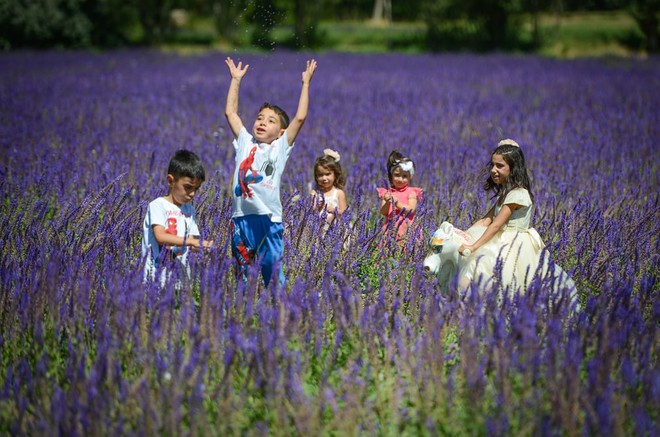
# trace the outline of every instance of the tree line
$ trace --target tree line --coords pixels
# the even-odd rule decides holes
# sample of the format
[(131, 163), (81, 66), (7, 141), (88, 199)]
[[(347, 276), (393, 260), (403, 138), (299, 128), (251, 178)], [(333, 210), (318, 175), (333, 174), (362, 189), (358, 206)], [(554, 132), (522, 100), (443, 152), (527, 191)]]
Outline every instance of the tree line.
[(276, 26), (289, 25), (293, 30), (293, 37), (289, 43), (292, 48), (319, 48), (323, 42), (318, 30), (320, 21), (368, 20), (395, 21), (422, 21), (426, 26), (425, 46), (429, 50), (448, 50), (457, 48), (475, 50), (520, 48), (520, 24), (523, 17), (532, 17), (533, 27), (532, 40), (527, 42), (532, 49), (539, 44), (538, 18), (541, 13), (554, 12), (559, 13), (580, 10), (627, 10), (635, 20), (644, 38), (645, 49), (657, 53), (660, 0), (0, 0), (0, 47), (6, 50), (20, 48), (107, 48), (131, 45), (153, 45), (171, 41), (177, 30), (177, 13), (197, 17), (212, 17), (215, 37), (230, 44), (236, 44), (238, 32), (250, 28), (252, 45), (266, 48), (273, 44), (271, 33)]

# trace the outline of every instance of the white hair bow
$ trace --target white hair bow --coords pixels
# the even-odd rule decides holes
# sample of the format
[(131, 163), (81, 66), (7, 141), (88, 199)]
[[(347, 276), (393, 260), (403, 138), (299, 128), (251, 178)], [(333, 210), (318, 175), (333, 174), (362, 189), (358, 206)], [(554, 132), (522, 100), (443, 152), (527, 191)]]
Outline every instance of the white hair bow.
[(410, 173), (411, 178), (414, 174), (414, 165), (412, 161), (405, 161), (403, 162), (399, 162), (398, 165), (400, 167), (402, 171)]
[(504, 145), (510, 145), (516, 147), (520, 147), (518, 143), (512, 139), (503, 139), (505, 140), (501, 140), (498, 144), (498, 147)]
[(322, 152), (327, 156), (332, 157), (335, 161), (339, 162), (340, 160), (340, 154), (332, 149), (327, 148)]

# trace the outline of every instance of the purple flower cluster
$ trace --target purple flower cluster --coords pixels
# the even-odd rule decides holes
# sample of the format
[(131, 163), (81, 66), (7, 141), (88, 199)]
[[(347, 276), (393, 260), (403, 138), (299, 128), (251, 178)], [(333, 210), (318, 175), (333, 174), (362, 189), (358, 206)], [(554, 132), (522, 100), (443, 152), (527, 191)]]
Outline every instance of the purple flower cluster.
[[(128, 435), (177, 434), (213, 435), (324, 434), (652, 435), (657, 433), (660, 407), (659, 333), (660, 137), (660, 60), (589, 59), (566, 61), (506, 55), (385, 55), (317, 54), (319, 66), (312, 83), (310, 112), (283, 177), (286, 285), (266, 288), (253, 268), (246, 284), (236, 282), (228, 246), (234, 152), (223, 112), (229, 77), (221, 53), (186, 56), (148, 51), (121, 51), (106, 53), (11, 52), (0, 57), (0, 434)], [(531, 174), (536, 206), (534, 223), (557, 263), (570, 273), (579, 288), (580, 311), (538, 279), (525, 295), (500, 298), (498, 292), (443, 293), (421, 268), (427, 241), (412, 241), (404, 251), (377, 236), (382, 222), (374, 189), (386, 182), (385, 161), (391, 149), (399, 149), (417, 163), (414, 183), (426, 192), (416, 218), (427, 238), (445, 218), (464, 229), (486, 212), (493, 200), (481, 189), (490, 152), (501, 138), (515, 138), (523, 148)], [(214, 249), (192, 255), (193, 281), (171, 281), (163, 288), (142, 283), (141, 226), (148, 202), (166, 193), (166, 166), (178, 148), (192, 149), (204, 162), (208, 178), (195, 200), (202, 237), (215, 240)], [(232, 54), (251, 66), (241, 88), (240, 113), (248, 127), (264, 100), (295, 112), (306, 53), (275, 53), (268, 55)], [(313, 161), (326, 147), (339, 151), (348, 174), (349, 208), (339, 224), (326, 231), (310, 205), (308, 191)]]

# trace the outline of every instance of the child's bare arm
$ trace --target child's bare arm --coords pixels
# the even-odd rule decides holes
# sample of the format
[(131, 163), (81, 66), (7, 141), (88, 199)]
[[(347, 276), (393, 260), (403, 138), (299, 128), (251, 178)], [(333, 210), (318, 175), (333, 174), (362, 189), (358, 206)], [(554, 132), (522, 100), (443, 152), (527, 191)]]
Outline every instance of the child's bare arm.
[(381, 215), (386, 216), (388, 215), (390, 208), (390, 204), (391, 200), (389, 200), (381, 199), (380, 211)]
[(229, 125), (235, 138), (238, 137), (239, 132), (243, 128), (243, 124), (238, 114), (238, 106), (240, 83), (242, 79), (247, 72), (249, 65), (242, 66), (242, 62), (239, 62), (237, 66), (230, 57), (227, 57), (225, 62), (229, 69), (231, 77), (231, 80), (227, 96), (225, 114)]
[(494, 216), (495, 206), (492, 206), (491, 208), (486, 215), (473, 224), (473, 226), (488, 226), (492, 223)]
[[(464, 250), (468, 249), (473, 252), (486, 243), (507, 223), (513, 212), (520, 207), (520, 205), (514, 204), (504, 204), (497, 215), (493, 218), (491, 213), (494, 209), (491, 210), (487, 216), (490, 215), (490, 223), (486, 225), (486, 229), (480, 238), (476, 242), (471, 245), (461, 245), (459, 248), (459, 253), (463, 254)], [(481, 220), (477, 222), (478, 224)]]
[(309, 89), (311, 81), (317, 65), (316, 61), (313, 59), (307, 61), (306, 69), (302, 74), (302, 86), (297, 111), (286, 130), (287, 137), (289, 144), (293, 144), (293, 143), (306, 119), (308, 113), (309, 101)]
[(345, 192), (342, 190), (338, 190), (337, 196), (338, 200), (337, 213), (340, 217), (343, 213), (348, 207)]
[(391, 203), (395, 202), (394, 201), (391, 190), (387, 190), (383, 195), (381, 199), (380, 209), (381, 215), (386, 216), (388, 215), (390, 208)]
[[(152, 227), (155, 238), (159, 245), (184, 246), (184, 238), (179, 236), (167, 233), (165, 227), (161, 225), (153, 225)], [(213, 246), (213, 240), (207, 240), (201, 241), (193, 236), (189, 236), (185, 241), (185, 245), (195, 250), (201, 247), (207, 248)]]
[(198, 242), (197, 246), (191, 245), (189, 245), (193, 251), (197, 251), (200, 248), (210, 248), (213, 246), (214, 242), (213, 240), (200, 240), (200, 236), (198, 235), (192, 235), (192, 238)]

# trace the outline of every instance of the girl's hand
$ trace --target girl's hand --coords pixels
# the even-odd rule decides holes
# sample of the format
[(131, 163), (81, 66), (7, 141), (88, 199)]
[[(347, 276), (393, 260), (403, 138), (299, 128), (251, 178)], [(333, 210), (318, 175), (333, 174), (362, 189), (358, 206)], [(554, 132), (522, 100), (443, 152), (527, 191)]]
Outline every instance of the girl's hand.
[(241, 60), (237, 66), (230, 57), (227, 57), (225, 61), (229, 69), (232, 78), (238, 79), (242, 79), (242, 78), (248, 71), (249, 66), (247, 63), (243, 68)]
[(319, 193), (314, 190), (311, 191), (313, 205), (319, 212), (323, 210), (325, 202), (325, 199), (323, 193)]
[(383, 200), (386, 202), (391, 202), (393, 199), (392, 193), (391, 191), (387, 191), (383, 196)]
[(458, 252), (463, 256), (470, 256), (471, 254), (474, 250), (472, 245), (465, 245), (463, 244), (459, 247)]

